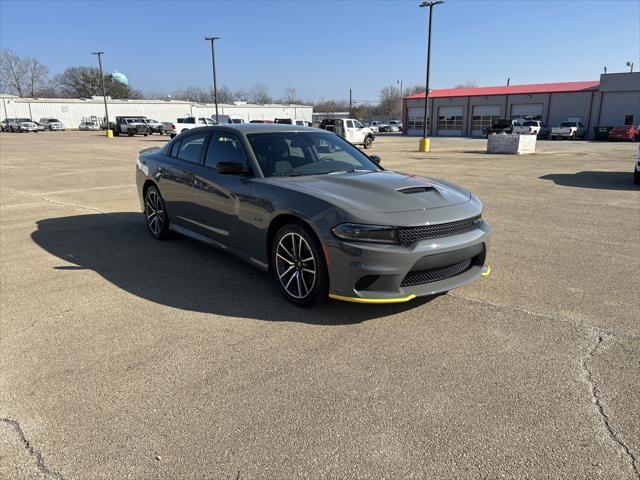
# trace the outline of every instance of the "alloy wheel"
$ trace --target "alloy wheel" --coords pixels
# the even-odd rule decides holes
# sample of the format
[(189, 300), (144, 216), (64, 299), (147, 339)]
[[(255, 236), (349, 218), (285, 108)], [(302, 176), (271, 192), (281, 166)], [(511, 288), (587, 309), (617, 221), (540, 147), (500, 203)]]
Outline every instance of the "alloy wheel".
[(148, 192), (145, 203), (147, 223), (151, 233), (155, 236), (161, 236), (165, 222), (165, 213), (162, 201), (158, 193), (153, 188)]
[(297, 233), (289, 232), (281, 237), (276, 248), (276, 256), (275, 260), (277, 276), (281, 285), (288, 295), (296, 299), (304, 299), (311, 293), (316, 283), (317, 275), (317, 269), (316, 260), (309, 244), (303, 236)]

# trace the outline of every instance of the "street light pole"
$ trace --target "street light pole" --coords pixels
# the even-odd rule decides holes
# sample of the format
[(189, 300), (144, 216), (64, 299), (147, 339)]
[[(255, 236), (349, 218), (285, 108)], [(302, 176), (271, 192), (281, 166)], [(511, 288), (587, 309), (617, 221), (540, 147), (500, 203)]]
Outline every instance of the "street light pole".
[(101, 56), (105, 52), (100, 51), (96, 52), (90, 52), (98, 57), (101, 82), (102, 90), (105, 108), (106, 130), (106, 136), (110, 138), (113, 136), (110, 126), (108, 110), (106, 92), (105, 88), (103, 70), (101, 60)]
[(629, 61), (627, 63), (626, 61), (626, 66), (630, 67), (630, 73), (633, 73), (634, 63)]
[(213, 74), (213, 85), (214, 99), (215, 107), (216, 123), (218, 123), (218, 109), (217, 92), (216, 69), (215, 62), (215, 58), (214, 41), (219, 39), (222, 37), (211, 36), (205, 37), (205, 41), (209, 41), (211, 44), (212, 68)]
[(400, 92), (399, 90), (400, 95), (401, 107), (401, 111), (400, 113), (403, 119), (403, 110), (402, 112), (403, 106), (403, 99), (402, 95), (403, 91), (403, 81), (401, 80), (397, 80), (397, 82), (400, 86)]
[(420, 142), (419, 147), (419, 151), (425, 152), (429, 152), (430, 148), (430, 142), (427, 136), (427, 114), (429, 90), (430, 68), (431, 42), (432, 20), (432, 16), (433, 6), (444, 3), (444, 0), (438, 0), (436, 1), (423, 1), (418, 7), (429, 7), (428, 36), (427, 59), (425, 94), (425, 100), (423, 122), (423, 137)]

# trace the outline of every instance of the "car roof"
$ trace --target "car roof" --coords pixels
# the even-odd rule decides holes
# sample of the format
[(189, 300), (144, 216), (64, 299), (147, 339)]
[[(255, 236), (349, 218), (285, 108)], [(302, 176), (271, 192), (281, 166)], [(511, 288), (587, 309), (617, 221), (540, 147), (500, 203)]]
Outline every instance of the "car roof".
[[(235, 131), (242, 134), (266, 133), (281, 132), (321, 132), (328, 133), (324, 130), (300, 125), (268, 123), (252, 123), (230, 124), (225, 123), (212, 126), (208, 126), (198, 127), (197, 130), (210, 129), (223, 129), (231, 131)], [(193, 131), (197, 129), (192, 129), (189, 131)]]

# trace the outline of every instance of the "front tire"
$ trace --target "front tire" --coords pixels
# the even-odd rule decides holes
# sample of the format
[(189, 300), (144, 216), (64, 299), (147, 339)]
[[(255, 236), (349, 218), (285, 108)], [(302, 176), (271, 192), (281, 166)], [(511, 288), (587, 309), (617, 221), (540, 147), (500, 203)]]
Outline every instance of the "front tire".
[(145, 193), (145, 207), (144, 211), (145, 217), (145, 222), (151, 235), (156, 239), (160, 240), (166, 238), (169, 232), (169, 223), (164, 202), (158, 189), (154, 186), (150, 186)]
[(370, 149), (372, 145), (373, 141), (371, 137), (372, 136), (367, 136), (364, 141), (364, 145), (363, 143), (364, 149)]
[(307, 306), (317, 301), (327, 297), (329, 284), (327, 268), (320, 244), (316, 237), (308, 227), (296, 224), (287, 224), (279, 230), (274, 239), (271, 250), (271, 269), (278, 287), (287, 300), (299, 306)]
[(640, 171), (636, 170), (634, 172), (634, 182), (636, 185), (640, 185)]

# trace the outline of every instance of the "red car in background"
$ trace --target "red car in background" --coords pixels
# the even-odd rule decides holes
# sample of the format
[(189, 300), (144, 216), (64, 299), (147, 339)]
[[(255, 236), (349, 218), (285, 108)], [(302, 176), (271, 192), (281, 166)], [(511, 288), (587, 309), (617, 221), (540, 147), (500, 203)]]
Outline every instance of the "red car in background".
[(629, 141), (633, 141), (640, 136), (640, 131), (637, 126), (631, 125), (625, 125), (616, 127), (609, 132), (608, 139), (610, 140)]

